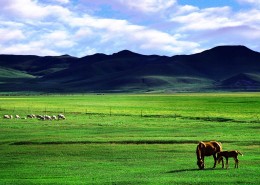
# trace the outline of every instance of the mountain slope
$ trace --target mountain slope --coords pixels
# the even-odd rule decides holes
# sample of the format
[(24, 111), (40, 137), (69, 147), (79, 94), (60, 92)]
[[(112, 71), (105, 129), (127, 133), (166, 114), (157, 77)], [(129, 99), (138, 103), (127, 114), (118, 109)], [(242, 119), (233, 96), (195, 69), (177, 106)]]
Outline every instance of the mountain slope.
[[(102, 91), (115, 92), (134, 92), (157, 91), (164, 91), (165, 88), (169, 89), (175, 85), (175, 92), (181, 84), (189, 84), (189, 78), (192, 85), (192, 78), (197, 78), (203, 76), (192, 69), (177, 63), (176, 63), (169, 57), (155, 56), (157, 55), (147, 56), (141, 55), (127, 51), (122, 51), (120, 52), (109, 56), (99, 55), (85, 57), (79, 60), (76, 65), (62, 71), (48, 75), (42, 78), (42, 82), (51, 81), (63, 84), (64, 90), (96, 92)], [(183, 78), (190, 77), (185, 80), (177, 78)]]
[(260, 68), (260, 58), (259, 53), (251, 50), (244, 46), (220, 46), (204, 51), (200, 53), (187, 56), (174, 56), (173, 59), (180, 63), (187, 65), (200, 72), (201, 72), (208, 77), (215, 80), (221, 80), (233, 75), (242, 73), (255, 72), (259, 72)]
[(260, 89), (260, 75), (258, 74), (254, 74), (240, 73), (242, 74), (238, 74), (224, 80), (220, 82), (219, 86), (223, 89), (238, 89), (251, 90)]
[[(0, 91), (17, 91), (64, 92), (174, 92), (193, 91), (232, 90), (260, 90), (260, 80), (259, 76), (260, 72), (260, 53), (251, 50), (243, 46), (219, 46), (199, 53), (190, 55), (179, 55), (171, 57), (152, 55), (143, 55), (126, 50), (121, 51), (112, 55), (98, 54), (77, 58), (66, 55), (57, 57), (20, 56), (10, 55), (0, 55), (0, 65), (2, 73), (0, 69), (0, 76), (2, 79), (0, 86)], [(4, 70), (13, 70), (20, 73), (21, 77), (11, 79), (22, 79), (20, 80), (6, 80)], [(10, 76), (20, 76), (14, 73)]]

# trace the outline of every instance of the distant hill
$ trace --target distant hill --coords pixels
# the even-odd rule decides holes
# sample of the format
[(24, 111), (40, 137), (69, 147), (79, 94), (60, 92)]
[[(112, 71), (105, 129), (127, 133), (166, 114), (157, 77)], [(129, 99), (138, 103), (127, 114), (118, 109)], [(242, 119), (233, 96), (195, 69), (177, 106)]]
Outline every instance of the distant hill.
[(138, 93), (151, 92), (194, 92), (217, 91), (260, 91), (260, 53), (251, 50), (244, 46), (219, 46), (199, 53), (190, 55), (178, 55), (170, 57), (154, 55), (143, 55), (126, 50), (121, 51), (112, 55), (98, 54), (78, 58), (67, 55), (54, 57), (50, 56), (45, 57), (16, 55), (0, 55), (0, 92), (19, 92), (24, 91), (60, 93), (89, 92), (95, 93), (116, 92)]

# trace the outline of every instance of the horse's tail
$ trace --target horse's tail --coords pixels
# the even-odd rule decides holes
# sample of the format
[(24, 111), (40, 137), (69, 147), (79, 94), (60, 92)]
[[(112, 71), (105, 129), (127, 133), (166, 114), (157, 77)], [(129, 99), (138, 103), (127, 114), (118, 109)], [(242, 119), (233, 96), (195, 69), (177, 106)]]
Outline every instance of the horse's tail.
[(242, 156), (244, 155), (239, 151), (236, 152)]

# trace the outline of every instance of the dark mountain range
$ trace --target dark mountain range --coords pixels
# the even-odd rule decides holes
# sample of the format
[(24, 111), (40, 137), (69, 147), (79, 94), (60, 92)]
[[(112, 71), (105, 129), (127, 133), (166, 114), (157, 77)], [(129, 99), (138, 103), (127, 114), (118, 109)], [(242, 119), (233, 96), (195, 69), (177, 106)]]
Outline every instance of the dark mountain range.
[(98, 54), (77, 58), (66, 55), (55, 57), (49, 56), (45, 57), (33, 56), (9, 55), (0, 55), (0, 92), (18, 92), (25, 91), (67, 93), (78, 92), (82, 93), (87, 92), (184, 92), (225, 91), (260, 91), (260, 53), (251, 50), (243, 46), (219, 46), (199, 53), (190, 55), (178, 55), (171, 57), (152, 55), (143, 55), (126, 50), (121, 51), (112, 55)]

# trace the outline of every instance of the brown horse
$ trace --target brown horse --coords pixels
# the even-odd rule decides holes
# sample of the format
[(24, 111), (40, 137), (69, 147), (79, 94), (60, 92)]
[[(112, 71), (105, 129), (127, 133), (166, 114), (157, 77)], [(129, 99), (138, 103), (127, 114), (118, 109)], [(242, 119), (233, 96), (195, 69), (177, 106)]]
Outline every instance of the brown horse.
[(222, 151), (217, 153), (217, 159), (219, 164), (221, 160), (221, 158), (223, 162), (223, 157), (225, 157), (226, 161), (226, 169), (228, 169), (228, 158), (234, 158), (235, 164), (235, 168), (238, 168), (238, 165), (239, 161), (237, 157), (238, 157), (238, 153), (239, 154), (242, 156), (244, 155), (240, 152), (236, 150), (231, 150), (233, 151)]
[[(197, 158), (197, 164), (199, 168), (200, 169), (204, 169), (205, 166), (204, 162), (204, 158), (205, 156), (209, 156), (213, 155), (214, 160), (214, 164), (213, 168), (217, 167), (216, 166), (217, 159), (216, 154), (221, 151), (222, 151), (222, 144), (219, 142), (213, 141), (209, 141), (211, 142), (200, 142), (197, 146), (196, 152)], [(222, 160), (222, 169), (224, 166), (223, 158), (219, 159)]]

